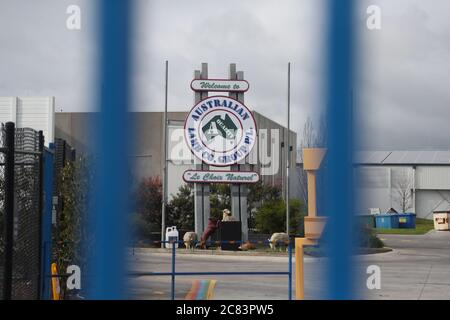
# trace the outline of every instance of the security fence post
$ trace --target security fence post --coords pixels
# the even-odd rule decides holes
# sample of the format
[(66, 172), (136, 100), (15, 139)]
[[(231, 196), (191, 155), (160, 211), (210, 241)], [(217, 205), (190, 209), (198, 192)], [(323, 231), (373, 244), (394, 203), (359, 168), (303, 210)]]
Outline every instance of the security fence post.
[(5, 192), (4, 207), (5, 221), (4, 264), (3, 293), (3, 300), (11, 300), (12, 296), (13, 248), (13, 238), (14, 216), (14, 166), (15, 126), (13, 122), (7, 122), (5, 125), (5, 151), (6, 149), (5, 158)]
[[(39, 186), (38, 203), (39, 225), (38, 230), (39, 228), (39, 247), (38, 251), (39, 263), (43, 262), (42, 261), (43, 236), (42, 235), (43, 216), (44, 206), (44, 190), (43, 192), (44, 186), (44, 138), (43, 131), (38, 131), (38, 144), (39, 142), (38, 148), (39, 154), (38, 158), (39, 172)], [(42, 277), (46, 277), (42, 273), (42, 269), (40, 265), (39, 270), (39, 280), (38, 278), (39, 289), (37, 292), (37, 299), (41, 299), (42, 287)]]

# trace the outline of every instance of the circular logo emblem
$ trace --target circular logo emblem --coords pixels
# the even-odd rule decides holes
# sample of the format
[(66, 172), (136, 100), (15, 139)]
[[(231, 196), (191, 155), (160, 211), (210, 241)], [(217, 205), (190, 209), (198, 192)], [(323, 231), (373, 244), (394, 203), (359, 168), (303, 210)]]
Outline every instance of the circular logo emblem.
[(184, 132), (187, 144), (196, 157), (209, 165), (218, 166), (228, 166), (237, 163), (246, 157), (252, 149), (256, 140), (256, 124), (252, 114), (246, 106), (237, 100), (223, 96), (211, 96), (197, 103), (190, 111), (186, 119)]

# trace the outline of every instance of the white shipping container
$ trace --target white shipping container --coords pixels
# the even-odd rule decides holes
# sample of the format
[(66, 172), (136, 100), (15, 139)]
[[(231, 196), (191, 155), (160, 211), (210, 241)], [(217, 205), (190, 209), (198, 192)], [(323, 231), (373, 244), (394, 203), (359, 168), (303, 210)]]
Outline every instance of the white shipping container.
[(449, 220), (450, 212), (434, 212), (433, 216), (434, 222), (434, 229), (440, 231), (448, 231), (449, 229)]

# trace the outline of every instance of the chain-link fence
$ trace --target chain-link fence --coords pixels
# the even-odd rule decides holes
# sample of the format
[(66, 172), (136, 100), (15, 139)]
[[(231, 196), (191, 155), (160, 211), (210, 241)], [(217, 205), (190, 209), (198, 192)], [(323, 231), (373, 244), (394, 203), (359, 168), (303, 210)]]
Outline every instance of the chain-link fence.
[[(3, 298), (4, 286), (4, 273), (5, 259), (4, 255), (5, 243), (5, 210), (4, 206), (5, 202), (5, 153), (0, 151), (0, 297)], [(0, 146), (3, 147), (5, 146), (5, 131), (3, 125), (0, 130)]]
[[(13, 129), (15, 128), (2, 126), (1, 131), (2, 152), (0, 154), (0, 174), (1, 188), (0, 207), (2, 227), (1, 236), (1, 291), (5, 299), (38, 299), (40, 294), (40, 270), (41, 216), (43, 203), (42, 194), (42, 175), (43, 171), (42, 164), (43, 138), (42, 133), (29, 128)], [(13, 157), (9, 157), (11, 149), (7, 143), (11, 144), (11, 137), (13, 141)], [(12, 165), (7, 161), (13, 161)]]

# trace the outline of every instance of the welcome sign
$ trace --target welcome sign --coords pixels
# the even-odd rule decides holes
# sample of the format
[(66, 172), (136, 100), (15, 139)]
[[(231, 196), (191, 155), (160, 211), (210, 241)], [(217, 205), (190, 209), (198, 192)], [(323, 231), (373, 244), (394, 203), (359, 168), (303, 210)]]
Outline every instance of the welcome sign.
[(249, 83), (244, 80), (235, 80), (213, 79), (194, 79), (191, 83), (191, 89), (195, 91), (204, 91), (227, 92), (244, 92), (248, 91), (249, 87)]
[(250, 110), (242, 103), (234, 99), (224, 96), (211, 96), (197, 103), (190, 111), (185, 121), (184, 133), (187, 145), (195, 156), (207, 164), (215, 166), (228, 166), (236, 163), (244, 159), (251, 151), (256, 141), (257, 130), (256, 123)]
[(183, 175), (183, 181), (190, 183), (225, 183), (242, 184), (246, 184), (257, 183), (260, 177), (257, 172), (249, 171), (244, 172), (228, 171), (214, 171), (190, 170), (186, 170)]

